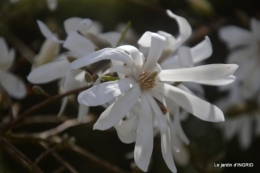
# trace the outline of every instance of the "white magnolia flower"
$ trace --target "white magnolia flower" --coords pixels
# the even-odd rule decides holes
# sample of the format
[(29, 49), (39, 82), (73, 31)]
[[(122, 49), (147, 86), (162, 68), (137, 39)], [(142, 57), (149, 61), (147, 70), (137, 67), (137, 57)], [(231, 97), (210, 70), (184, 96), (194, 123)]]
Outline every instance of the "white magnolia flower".
[[(259, 111), (255, 111), (253, 112), (243, 113), (233, 118), (227, 118), (225, 122), (218, 124), (221, 129), (224, 135), (224, 139), (228, 141), (230, 141), (233, 137), (238, 136), (239, 143), (241, 147), (245, 150), (249, 148), (254, 138), (255, 137), (259, 137), (260, 135), (260, 113)], [(255, 123), (255, 127), (254, 129), (254, 125)]]
[[(164, 159), (167, 165), (172, 172), (176, 172), (176, 168), (173, 161), (171, 144), (172, 136), (169, 126), (171, 120), (169, 113), (160, 108), (158, 101), (165, 107), (166, 103), (164, 97), (168, 97), (177, 105), (194, 115), (204, 120), (214, 122), (224, 121), (224, 117), (222, 111), (215, 106), (201, 99), (178, 88), (163, 82), (177, 82), (188, 81), (206, 84), (219, 82), (223, 82), (233, 74), (237, 68), (237, 65), (230, 64), (226, 65), (222, 64), (217, 64), (170, 70), (161, 70), (160, 66), (157, 62), (163, 52), (166, 40), (165, 38), (155, 33), (150, 33), (151, 37), (150, 50), (147, 58), (144, 58), (142, 54), (134, 47), (126, 45), (114, 49), (108, 48), (92, 53), (77, 60), (71, 63), (71, 69), (77, 69), (83, 67), (101, 60), (107, 59), (120, 61), (122, 65), (117, 65), (113, 66), (102, 74), (114, 72), (123, 74), (125, 77), (119, 80), (100, 84), (93, 87), (81, 93), (78, 97), (78, 101), (82, 104), (90, 106), (94, 106), (101, 105), (116, 98), (117, 100), (106, 109), (95, 124), (93, 129), (105, 130), (116, 125), (121, 124), (121, 134), (125, 134), (127, 141), (136, 141), (134, 154), (135, 162), (143, 171), (147, 171), (153, 147), (153, 131), (154, 119), (157, 120), (161, 135), (162, 151)], [(133, 114), (129, 111), (139, 105), (141, 112), (137, 112)], [(126, 116), (127, 120), (122, 120)], [(98, 78), (97, 83), (100, 81)]]
[[(104, 41), (109, 46), (115, 46), (120, 36), (118, 33), (111, 32), (107, 33), (98, 33), (102, 30), (100, 24), (89, 19), (83, 19), (74, 17), (67, 19), (64, 23), (64, 27), (67, 34), (68, 35), (65, 41), (61, 40), (58, 40), (56, 36), (47, 28), (43, 22), (37, 21), (40, 29), (43, 35), (48, 39), (59, 43), (63, 43), (63, 47), (68, 49), (75, 58), (83, 56), (95, 51), (95, 48), (101, 44), (94, 41)], [(49, 63), (36, 68), (28, 75), (28, 79), (31, 83), (38, 84), (46, 83), (58, 79), (62, 79), (61, 86), (62, 91), (66, 91), (77, 88), (81, 86), (87, 85), (85, 78), (85, 71), (77, 69), (78, 70), (72, 70), (68, 67), (70, 63), (64, 54), (58, 58)], [(88, 106), (80, 105), (79, 107), (78, 118), (81, 122), (87, 113), (89, 109)], [(58, 115), (62, 114), (66, 106), (68, 101), (68, 97), (65, 97), (62, 102), (62, 105)], [(87, 36), (91, 37), (90, 40)]]
[(1, 36), (0, 38), (0, 85), (6, 90), (8, 94), (15, 98), (20, 99), (26, 96), (26, 87), (23, 81), (17, 77), (7, 71), (11, 66), (14, 61), (15, 56), (15, 52), (14, 49), (10, 49), (9, 51), (7, 45), (5, 41)]
[(240, 67), (236, 74), (237, 80), (237, 84), (236, 82), (233, 87), (231, 84), (230, 88), (226, 88), (232, 92), (234, 87), (239, 87), (241, 81), (243, 94), (245, 98), (251, 98), (258, 97), (260, 103), (260, 63), (259, 59), (260, 55), (260, 51), (259, 47), (260, 41), (260, 21), (253, 18), (251, 21), (251, 31), (235, 26), (227, 26), (220, 29), (219, 35), (221, 39), (225, 42), (230, 50), (232, 50), (228, 57), (228, 63), (237, 63)]

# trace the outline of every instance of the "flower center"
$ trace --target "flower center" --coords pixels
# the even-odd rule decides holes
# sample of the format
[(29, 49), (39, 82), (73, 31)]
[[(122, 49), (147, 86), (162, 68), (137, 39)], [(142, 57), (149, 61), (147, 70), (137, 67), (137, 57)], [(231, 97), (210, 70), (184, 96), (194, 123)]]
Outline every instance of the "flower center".
[(158, 73), (159, 72), (148, 73), (150, 72), (144, 71), (140, 74), (139, 79), (139, 81), (141, 85), (142, 88), (145, 89), (149, 89), (153, 88), (156, 84), (156, 79), (155, 79)]

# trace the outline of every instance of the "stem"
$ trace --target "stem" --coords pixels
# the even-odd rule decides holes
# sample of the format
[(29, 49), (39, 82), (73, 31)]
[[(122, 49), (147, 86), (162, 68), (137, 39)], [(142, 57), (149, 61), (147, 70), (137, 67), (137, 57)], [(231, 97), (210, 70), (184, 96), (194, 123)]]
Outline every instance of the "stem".
[(0, 135), (0, 139), (1, 143), (3, 146), (9, 153), (11, 155), (18, 160), (32, 173), (43, 173), (37, 165), (36, 165), (21, 152), (14, 146), (4, 137)]
[(112, 173), (127, 173), (127, 172), (105, 160), (104, 160), (93, 154), (76, 145), (74, 145), (69, 148), (69, 149), (75, 153), (85, 158), (85, 159), (90, 161), (100, 166), (108, 171)]
[(45, 100), (40, 103), (36, 105), (35, 105), (27, 110), (23, 113), (16, 119), (12, 122), (11, 123), (6, 125), (8, 130), (12, 129), (14, 126), (20, 122), (27, 116), (44, 107), (45, 107), (50, 104), (53, 103), (58, 100), (69, 95), (80, 92), (81, 91), (85, 90), (91, 87), (92, 86), (85, 86), (83, 87), (68, 91), (68, 92), (61, 94), (59, 94), (53, 97), (52, 97), (51, 101), (50, 99)]

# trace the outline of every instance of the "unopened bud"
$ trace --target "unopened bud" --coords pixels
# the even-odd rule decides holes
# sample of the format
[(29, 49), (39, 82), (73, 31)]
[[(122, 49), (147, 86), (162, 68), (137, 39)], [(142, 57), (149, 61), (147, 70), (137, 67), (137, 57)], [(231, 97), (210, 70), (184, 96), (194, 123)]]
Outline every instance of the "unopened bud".
[(33, 86), (32, 90), (34, 90), (32, 91), (38, 95), (44, 95), (45, 93), (45, 91), (39, 86)]

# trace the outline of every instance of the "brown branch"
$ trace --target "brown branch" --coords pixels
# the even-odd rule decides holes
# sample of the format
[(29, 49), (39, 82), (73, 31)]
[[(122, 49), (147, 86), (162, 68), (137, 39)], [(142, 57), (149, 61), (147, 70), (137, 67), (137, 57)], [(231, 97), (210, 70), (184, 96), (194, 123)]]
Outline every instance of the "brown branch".
[(46, 150), (42, 153), (41, 153), (39, 157), (37, 157), (34, 163), (37, 164), (38, 164), (46, 157), (51, 154), (59, 148), (59, 145), (57, 145), (53, 147)]
[(76, 145), (74, 145), (69, 148), (72, 152), (73, 152), (83, 157), (87, 160), (92, 162), (112, 173), (128, 173), (115, 165), (109, 162), (100, 158), (97, 156), (91, 153)]
[(25, 168), (32, 173), (43, 173), (40, 168), (36, 165), (28, 158), (14, 146), (4, 137), (0, 135), (0, 139), (2, 146), (7, 150), (9, 154), (19, 161), (20, 161), (22, 165), (24, 165)]
[(6, 124), (8, 130), (12, 129), (15, 125), (19, 123), (27, 116), (48, 105), (57, 101), (62, 98), (72, 94), (74, 94), (87, 89), (91, 87), (92, 86), (85, 86), (83, 87), (71, 90), (65, 93), (56, 95), (57, 96), (53, 96), (51, 100), (49, 99), (45, 100), (38, 104), (28, 109), (23, 113), (16, 119), (12, 122), (8, 124)]

